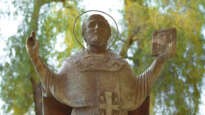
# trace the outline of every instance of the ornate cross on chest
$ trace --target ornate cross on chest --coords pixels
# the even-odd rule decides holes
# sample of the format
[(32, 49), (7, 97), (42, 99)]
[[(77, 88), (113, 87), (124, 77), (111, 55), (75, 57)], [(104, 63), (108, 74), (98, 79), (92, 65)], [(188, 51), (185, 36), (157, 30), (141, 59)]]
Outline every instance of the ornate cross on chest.
[[(120, 111), (120, 105), (113, 105), (112, 102), (113, 104), (112, 97), (112, 92), (105, 92), (105, 101), (104, 102), (106, 103), (104, 104), (100, 104), (100, 109), (105, 110), (105, 112), (106, 114), (104, 115), (114, 115), (112, 114), (113, 110)], [(104, 100), (104, 97), (102, 96), (101, 95), (101, 100)]]

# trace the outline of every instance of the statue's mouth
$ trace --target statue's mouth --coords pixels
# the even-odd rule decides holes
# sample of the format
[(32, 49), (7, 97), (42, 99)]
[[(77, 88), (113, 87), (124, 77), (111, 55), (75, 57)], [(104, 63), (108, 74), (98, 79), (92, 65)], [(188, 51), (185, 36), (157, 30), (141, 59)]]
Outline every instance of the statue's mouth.
[(91, 34), (96, 35), (100, 35), (102, 33), (100, 32), (94, 32)]

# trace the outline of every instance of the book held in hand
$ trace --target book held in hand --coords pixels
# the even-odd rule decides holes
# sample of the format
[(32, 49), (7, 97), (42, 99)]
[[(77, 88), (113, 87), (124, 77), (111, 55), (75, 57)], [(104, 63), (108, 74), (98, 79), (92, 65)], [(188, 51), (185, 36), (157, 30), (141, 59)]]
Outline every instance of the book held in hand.
[(152, 40), (152, 56), (158, 56), (167, 50), (168, 46), (171, 45), (172, 50), (170, 54), (169, 54), (171, 57), (176, 55), (176, 29), (174, 28), (169, 28), (171, 29), (160, 30), (153, 33)]

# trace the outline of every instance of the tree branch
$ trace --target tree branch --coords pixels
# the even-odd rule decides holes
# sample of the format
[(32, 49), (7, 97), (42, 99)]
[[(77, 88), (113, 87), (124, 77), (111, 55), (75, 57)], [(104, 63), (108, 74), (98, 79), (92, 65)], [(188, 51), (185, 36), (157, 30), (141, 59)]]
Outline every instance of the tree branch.
[(136, 35), (139, 33), (140, 29), (140, 27), (138, 27), (134, 30), (133, 34), (126, 39), (125, 43), (122, 48), (120, 52), (121, 57), (125, 58), (129, 57), (127, 55), (127, 52), (130, 47), (136, 39)]

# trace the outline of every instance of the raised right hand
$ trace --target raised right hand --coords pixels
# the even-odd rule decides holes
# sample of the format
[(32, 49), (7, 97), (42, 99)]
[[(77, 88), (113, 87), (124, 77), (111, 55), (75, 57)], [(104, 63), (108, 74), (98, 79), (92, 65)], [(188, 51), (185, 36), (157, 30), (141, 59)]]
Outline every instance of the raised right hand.
[(36, 41), (35, 32), (31, 32), (33, 33), (27, 38), (26, 44), (29, 51), (29, 53), (38, 53), (39, 48), (38, 41), (37, 39)]

